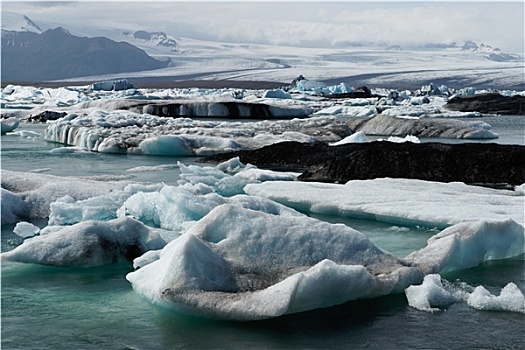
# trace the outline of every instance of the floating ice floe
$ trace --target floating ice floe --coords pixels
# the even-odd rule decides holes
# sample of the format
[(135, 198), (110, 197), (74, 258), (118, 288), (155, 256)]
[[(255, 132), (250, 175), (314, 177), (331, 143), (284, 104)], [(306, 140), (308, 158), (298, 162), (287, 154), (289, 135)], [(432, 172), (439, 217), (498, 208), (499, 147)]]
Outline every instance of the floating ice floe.
[(463, 222), (447, 228), (429, 239), (426, 247), (408, 255), (405, 260), (413, 266), (418, 266), (425, 274), (436, 273), (442, 273), (471, 268), (489, 260), (499, 260), (519, 256), (525, 252), (525, 236), (524, 227), (513, 220), (509, 219), (496, 221), (484, 220), (473, 222)]
[(370, 180), (352, 180), (344, 185), (319, 183), (295, 182), (267, 182), (259, 184), (248, 184), (243, 190), (248, 194), (268, 198), (305, 213), (325, 214), (375, 220), (398, 225), (434, 227), (442, 229), (459, 222), (489, 219), (504, 220), (511, 218), (523, 226), (525, 214), (523, 210), (524, 194), (519, 191), (498, 190), (456, 183), (443, 183), (415, 180), (386, 178)]

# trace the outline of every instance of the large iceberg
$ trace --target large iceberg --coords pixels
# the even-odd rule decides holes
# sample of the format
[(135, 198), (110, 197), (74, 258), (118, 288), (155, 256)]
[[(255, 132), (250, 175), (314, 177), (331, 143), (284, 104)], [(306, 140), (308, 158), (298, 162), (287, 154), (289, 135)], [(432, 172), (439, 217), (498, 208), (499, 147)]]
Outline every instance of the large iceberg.
[(136, 153), (154, 155), (185, 156), (199, 156), (241, 149), (252, 149), (278, 142), (285, 141), (313, 142), (318, 141), (337, 141), (351, 134), (350, 130), (344, 123), (331, 116), (277, 121), (241, 122), (200, 121), (185, 118), (173, 119), (122, 111), (106, 112), (98, 110), (85, 114), (72, 113), (54, 122), (48, 122), (45, 139), (49, 141), (80, 147), (93, 151), (108, 153)]
[(399, 291), (422, 278), (419, 270), (407, 267), (402, 261), (376, 247), (362, 234), (343, 225), (334, 225), (301, 216), (284, 216), (269, 214), (233, 205), (222, 205), (213, 210), (186, 233), (166, 246), (160, 254), (160, 259), (153, 262), (126, 276), (136, 291), (161, 306), (203, 316), (225, 319), (248, 320), (262, 319), (339, 304), (350, 300), (373, 297)]

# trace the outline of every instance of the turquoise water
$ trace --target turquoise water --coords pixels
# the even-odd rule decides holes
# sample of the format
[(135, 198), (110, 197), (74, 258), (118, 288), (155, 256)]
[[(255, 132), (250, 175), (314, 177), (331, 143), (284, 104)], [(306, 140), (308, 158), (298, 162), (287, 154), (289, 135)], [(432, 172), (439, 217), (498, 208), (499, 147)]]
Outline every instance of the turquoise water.
[[(210, 321), (181, 315), (154, 306), (134, 292), (125, 278), (126, 273), (132, 271), (131, 264), (85, 269), (70, 269), (2, 262), (1, 273), (1, 322), (2, 349), (273, 349), (318, 349), (322, 348), (357, 349), (525, 349), (525, 315), (515, 313), (479, 311), (462, 304), (453, 304), (443, 312), (431, 313), (422, 312), (409, 307), (403, 294), (369, 300), (350, 302), (339, 306), (263, 321), (243, 323)], [(139, 166), (152, 166), (175, 164), (180, 159), (157, 157), (110, 155), (92, 153), (52, 154), (48, 151), (60, 145), (46, 143), (40, 138), (28, 139), (17, 136), (2, 136), (2, 169), (25, 171), (36, 170), (45, 174), (66, 175), (116, 175), (128, 177), (131, 181), (143, 181), (175, 183), (179, 174), (177, 168), (139, 172), (125, 171)], [(323, 216), (317, 216), (322, 220), (345, 223), (365, 233), (380, 247), (401, 256), (424, 246), (426, 241), (434, 232), (427, 229), (396, 227), (380, 223)], [(459, 279), (472, 285), (483, 285), (494, 294), (509, 282), (515, 282), (521, 290), (525, 290), (525, 260), (519, 259), (487, 263), (476, 268), (443, 276), (452, 281)], [(2, 251), (10, 250), (22, 241), (12, 233), (13, 225), (3, 225), (2, 230)], [(23, 125), (18, 129), (35, 131), (43, 134), (44, 126), (35, 124)], [(512, 123), (507, 129), (512, 137), (520, 137)], [(46, 220), (39, 220), (34, 223), (44, 227)], [(182, 159), (187, 165), (197, 159)]]

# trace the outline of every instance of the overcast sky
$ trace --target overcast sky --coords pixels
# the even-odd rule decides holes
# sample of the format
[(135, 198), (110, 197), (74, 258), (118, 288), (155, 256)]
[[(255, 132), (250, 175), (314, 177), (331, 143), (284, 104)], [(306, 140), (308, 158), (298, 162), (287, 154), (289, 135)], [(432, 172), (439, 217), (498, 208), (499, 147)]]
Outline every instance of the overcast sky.
[(467, 2), (398, 2), (394, 1), (378, 2), (361, 2), (351, 1), (323, 2), (319, 1), (265, 2), (248, 1), (244, 2), (176, 2), (116, 1), (92, 2), (38, 1), (28, 2), (3, 0), (1, 9), (25, 14), (36, 22), (47, 22), (60, 24), (68, 29), (92, 26), (96, 27), (135, 30), (163, 31), (175, 37), (188, 37), (218, 41), (328, 47), (347, 42), (376, 42), (406, 46), (424, 43), (447, 43), (471, 40), (499, 47), (505, 52), (524, 53), (524, 1), (502, 2), (471, 1)]

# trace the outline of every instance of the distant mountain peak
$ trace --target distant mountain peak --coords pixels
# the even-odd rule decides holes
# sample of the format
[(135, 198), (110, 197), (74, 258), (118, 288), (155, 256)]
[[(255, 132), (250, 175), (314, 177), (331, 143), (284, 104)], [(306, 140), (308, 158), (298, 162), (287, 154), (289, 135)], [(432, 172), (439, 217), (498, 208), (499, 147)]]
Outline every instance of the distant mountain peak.
[(43, 33), (57, 33), (69, 35), (72, 35), (68, 30), (60, 26), (52, 29), (49, 29)]
[(462, 50), (467, 51), (476, 51), (478, 49), (478, 45), (473, 41), (467, 40), (462, 47)]
[(133, 33), (133, 38), (146, 42), (152, 43), (156, 46), (171, 47), (175, 47), (178, 45), (174, 39), (170, 38), (163, 32), (149, 32), (142, 30), (140, 30)]

